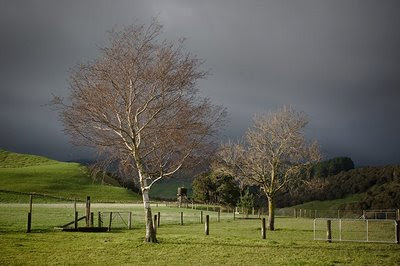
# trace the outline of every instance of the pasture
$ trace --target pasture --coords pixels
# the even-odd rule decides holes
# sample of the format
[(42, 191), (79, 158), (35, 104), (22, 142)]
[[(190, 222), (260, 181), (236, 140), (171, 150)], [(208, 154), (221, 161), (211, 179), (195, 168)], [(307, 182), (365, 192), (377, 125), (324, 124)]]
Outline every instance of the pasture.
[[(69, 222), (73, 216), (72, 204), (35, 204), (33, 210), (32, 234), (25, 233), (26, 223), (27, 204), (0, 204), (0, 265), (41, 264), (123, 264), (198, 265), (222, 265), (254, 265), (281, 264), (300, 265), (305, 264), (324, 265), (347, 264), (398, 265), (400, 261), (400, 245), (376, 243), (360, 243), (313, 241), (313, 220), (304, 218), (276, 217), (276, 231), (267, 231), (267, 240), (261, 240), (260, 229), (261, 224), (259, 219), (233, 219), (233, 213), (222, 213), (218, 223), (216, 212), (203, 211), (203, 215), (210, 214), (210, 236), (204, 235), (204, 224), (200, 224), (200, 211), (189, 209), (160, 206), (153, 208), (153, 214), (161, 213), (161, 223), (157, 231), (159, 244), (147, 244), (143, 242), (145, 232), (143, 210), (140, 204), (92, 204), (92, 212), (102, 211), (125, 212), (130, 210), (133, 214), (133, 229), (127, 230), (123, 223), (116, 224), (110, 232), (102, 233), (65, 232), (55, 230), (54, 226)], [(184, 225), (179, 224), (180, 211), (184, 211)], [(83, 204), (78, 204), (78, 211), (83, 213), (84, 208)]]
[(36, 202), (50, 202), (70, 200), (75, 197), (79, 200), (85, 200), (86, 195), (91, 195), (95, 201), (106, 202), (130, 202), (142, 199), (139, 195), (127, 189), (120, 187), (116, 181), (106, 176), (102, 179), (94, 180), (89, 176), (87, 167), (81, 165), (77, 163), (60, 162), (34, 155), (22, 154), (14, 153), (6, 151), (0, 149), (0, 203), (26, 203), (30, 199), (28, 194), (33, 192), (39, 195), (45, 195), (51, 197), (35, 197)]

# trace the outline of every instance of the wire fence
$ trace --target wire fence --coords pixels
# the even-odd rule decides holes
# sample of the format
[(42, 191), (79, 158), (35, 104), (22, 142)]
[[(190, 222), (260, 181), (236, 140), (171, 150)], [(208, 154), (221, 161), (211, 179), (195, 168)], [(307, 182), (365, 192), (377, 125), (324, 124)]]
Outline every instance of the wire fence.
[(395, 220), (377, 219), (334, 219), (318, 218), (314, 220), (314, 224), (313, 228), (314, 240), (337, 241), (364, 242), (398, 243), (397, 223)]
[[(145, 227), (145, 214), (142, 204), (128, 204), (92, 203), (90, 211), (93, 216), (91, 223), (94, 227), (98, 227), (100, 222), (100, 227), (109, 227), (110, 213), (112, 213), (112, 229), (129, 229), (128, 222), (130, 218), (131, 224), (130, 229)], [(33, 205), (31, 227), (32, 231), (49, 231), (67, 227), (72, 228), (75, 217), (74, 203), (58, 203), (52, 204), (38, 203)], [(180, 209), (167, 207), (161, 203), (157, 206), (152, 207), (152, 214), (158, 216), (162, 225), (169, 224), (191, 224), (204, 222), (206, 214), (210, 216), (210, 222), (215, 222), (235, 219), (233, 212), (224, 212), (209, 210)], [(27, 231), (27, 218), (29, 211), (29, 204), (0, 204), (0, 232), (15, 231)], [(77, 227), (86, 227), (86, 218), (81, 218), (86, 216), (86, 206), (82, 203), (76, 203), (77, 220)]]
[(366, 219), (384, 219), (386, 220), (391, 219), (395, 219), (400, 220), (400, 215), (399, 210), (393, 209), (389, 209), (381, 210), (383, 209), (379, 210), (364, 210), (363, 213), (363, 218)]
[[(214, 205), (202, 204), (187, 202), (180, 205), (176, 202), (163, 202), (151, 202), (153, 215), (157, 215), (161, 224), (186, 224), (203, 223), (206, 215), (208, 214), (211, 222), (240, 219), (257, 219), (268, 216), (268, 208), (264, 207), (244, 208)], [(62, 198), (60, 202), (54, 203), (41, 203), (40, 198), (46, 195), (35, 195), (31, 216), (32, 222), (32, 230), (46, 231), (69, 226), (75, 226), (74, 221), (77, 217), (77, 227), (83, 227), (88, 226), (87, 207), (84, 203)], [(92, 203), (89, 211), (93, 213), (90, 222), (90, 226), (100, 226), (109, 227), (110, 221), (110, 216), (112, 212), (111, 223), (113, 229), (121, 229), (145, 227), (143, 203), (137, 203)], [(325, 210), (294, 208), (275, 209), (275, 215), (279, 217), (285, 217), (319, 219), (340, 219), (342, 224), (347, 225), (346, 219), (369, 220), (400, 220), (400, 214), (398, 209), (380, 210)], [(29, 195), (18, 195), (27, 203), (0, 203), (0, 231), (27, 231), (28, 212), (30, 212)], [(374, 233), (374, 226), (369, 232), (373, 239)], [(75, 219), (75, 212), (78, 213)]]

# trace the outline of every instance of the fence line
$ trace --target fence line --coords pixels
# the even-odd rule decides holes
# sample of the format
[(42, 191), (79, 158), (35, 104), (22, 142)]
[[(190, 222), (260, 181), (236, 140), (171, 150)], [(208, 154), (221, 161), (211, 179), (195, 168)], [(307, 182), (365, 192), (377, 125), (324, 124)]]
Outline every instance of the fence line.
[(313, 228), (313, 236), (314, 240), (322, 240), (330, 242), (333, 241), (360, 242), (394, 243), (399, 243), (399, 226), (397, 221), (393, 220), (366, 219), (362, 220), (356, 219), (346, 219), (318, 218), (314, 219)]
[[(2, 206), (10, 205), (19, 210), (14, 214), (6, 214), (13, 217), (16, 222), (9, 218), (9, 228), (13, 227), (13, 223), (22, 224), (21, 229), (23, 228), (29, 231), (32, 229), (49, 230), (56, 226), (64, 225), (80, 217), (85, 217), (86, 227), (93, 226), (95, 219), (100, 220), (106, 220), (99, 215), (95, 216), (91, 213), (101, 212), (106, 213), (112, 212), (116, 215), (120, 213), (119, 217), (122, 221), (120, 225), (115, 219), (115, 227), (126, 228), (127, 224), (126, 219), (121, 216), (124, 212), (131, 212), (131, 217), (135, 217), (135, 224), (143, 225), (143, 211), (138, 208), (133, 212), (132, 209), (136, 203), (114, 204), (108, 203), (93, 203), (94, 210), (88, 209), (88, 202), (77, 204), (76, 200), (71, 203), (52, 203), (50, 204), (38, 203), (33, 199), (33, 203), (21, 204), (0, 204), (0, 215), (3, 210)], [(208, 213), (211, 221), (233, 220), (246, 218), (251, 219), (259, 219), (268, 214), (268, 209), (264, 207), (242, 208), (203, 204), (192, 203), (182, 205), (180, 209), (162, 212), (162, 223), (167, 224), (183, 224), (180, 213), (185, 209), (183, 216), (184, 224), (197, 223), (204, 223), (203, 219)], [(394, 209), (382, 210), (324, 210), (293, 208), (282, 208), (275, 211), (276, 216), (316, 219), (319, 218), (352, 219), (369, 220), (373, 219), (386, 220), (395, 219), (400, 220), (399, 210)], [(178, 202), (152, 202), (154, 213), (160, 213), (160, 209), (167, 207), (179, 207)], [(4, 225), (0, 225), (0, 230), (3, 230)], [(73, 224), (76, 226), (79, 221), (84, 222), (80, 220)], [(28, 226), (26, 222), (28, 213)], [(88, 196), (89, 204), (90, 207), (90, 199)], [(112, 209), (107, 209), (109, 205)], [(38, 195), (30, 194), (36, 197)]]
[[(339, 218), (366, 219), (393, 219), (400, 220), (400, 213), (399, 209), (373, 210), (343, 210), (341, 209), (337, 210), (327, 209), (323, 210), (319, 209), (301, 208), (276, 208), (275, 213), (276, 216), (296, 217), (307, 218), (334, 218), (341, 219)], [(233, 207), (217, 205), (195, 203), (193, 202), (187, 202), (180, 206), (178, 201), (150, 201), (151, 206), (157, 208), (161, 206), (183, 208), (196, 210), (211, 211), (217, 212), (218, 211), (230, 213), (234, 212), (238, 215), (244, 217), (252, 217), (257, 216), (257, 219), (264, 215), (268, 215), (268, 208), (264, 207), (254, 207), (246, 210), (246, 209), (238, 207)], [(34, 196), (34, 200), (37, 198), (46, 198), (69, 202), (74, 202), (75, 200), (80, 203), (84, 203), (86, 201), (78, 198), (68, 198), (32, 192), (32, 193), (9, 191), (0, 189), (0, 193), (10, 193), (25, 196)], [(121, 203), (119, 204), (143, 204), (143, 201), (131, 201), (133, 202)], [(118, 202), (107, 202), (110, 203), (114, 203), (118, 204)]]

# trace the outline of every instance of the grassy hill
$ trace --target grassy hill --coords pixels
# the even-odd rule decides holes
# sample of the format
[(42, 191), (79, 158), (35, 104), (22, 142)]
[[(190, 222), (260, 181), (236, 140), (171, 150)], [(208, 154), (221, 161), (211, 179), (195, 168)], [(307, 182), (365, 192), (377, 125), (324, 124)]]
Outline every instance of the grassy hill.
[(47, 195), (50, 197), (37, 197), (37, 201), (56, 201), (56, 198), (71, 199), (75, 197), (80, 200), (84, 200), (87, 196), (91, 196), (92, 201), (97, 202), (129, 202), (141, 200), (140, 196), (130, 190), (112, 185), (108, 185), (101, 181), (94, 181), (88, 174), (87, 168), (77, 163), (71, 163), (61, 162), (38, 156), (25, 154), (21, 154), (0, 150), (0, 202), (26, 202), (28, 198), (28, 194), (33, 192), (39, 195)]
[(361, 194), (356, 194), (348, 196), (347, 197), (338, 199), (321, 201), (312, 201), (297, 205), (290, 207), (293, 208), (301, 209), (322, 210), (329, 210), (345, 209), (345, 208), (354, 204), (359, 204), (364, 197), (366, 193), (359, 193)]
[(357, 202), (351, 202), (346, 204), (345, 208), (378, 209), (385, 209), (400, 208), (400, 165), (387, 165), (385, 166), (365, 167), (341, 171), (337, 174), (324, 176), (314, 176), (308, 179), (307, 182), (300, 182), (295, 186), (279, 195), (277, 201), (278, 206), (290, 206), (313, 201), (329, 201), (351, 197), (353, 195), (360, 195)]
[(35, 155), (15, 153), (3, 150), (0, 149), (0, 168), (18, 168), (30, 166), (49, 165), (58, 163), (57, 161), (49, 159), (45, 157)]

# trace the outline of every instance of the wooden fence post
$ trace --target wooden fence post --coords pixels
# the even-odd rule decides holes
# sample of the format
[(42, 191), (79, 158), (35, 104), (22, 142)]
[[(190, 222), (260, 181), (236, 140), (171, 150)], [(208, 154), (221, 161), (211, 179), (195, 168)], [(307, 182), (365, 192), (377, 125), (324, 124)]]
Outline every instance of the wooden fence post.
[(87, 196), (86, 203), (86, 226), (89, 227), (90, 225), (90, 216), (91, 212), (90, 211), (90, 196)]
[(206, 215), (205, 226), (205, 235), (209, 235), (209, 215)]
[(217, 221), (220, 222), (220, 218), (221, 210), (219, 210), (217, 214)]
[(400, 221), (400, 209), (397, 209), (397, 219), (395, 220)]
[(33, 194), (30, 194), (29, 208), (29, 212), (32, 213), (33, 203)]
[(338, 208), (337, 213), (337, 218), (340, 219), (340, 210)]
[(101, 213), (99, 210), (98, 215), (98, 226), (99, 228), (102, 227), (102, 222)]
[(112, 212), (110, 212), (109, 218), (109, 222), (108, 231), (111, 231), (112, 219)]
[(180, 225), (183, 225), (183, 212), (180, 212)]
[(262, 218), (261, 231), (261, 235), (262, 239), (266, 239), (266, 219), (264, 218)]
[(327, 220), (327, 240), (328, 242), (332, 242), (332, 237), (331, 224), (331, 220)]
[(235, 214), (236, 212), (234, 208), (233, 215), (233, 220), (235, 220)]
[(77, 230), (78, 228), (78, 213), (79, 212), (75, 211), (74, 216), (74, 229)]
[(27, 223), (27, 233), (30, 233), (31, 231), (32, 216), (33, 202), (33, 195), (31, 194), (30, 193), (29, 204), (28, 220)]
[(160, 225), (160, 212), (156, 213), (158, 214), (157, 219), (157, 227), (161, 226)]
[(132, 227), (132, 213), (130, 210), (128, 220), (128, 229), (130, 230)]
[(76, 202), (76, 197), (74, 197), (74, 216), (77, 211)]
[(400, 244), (400, 220), (397, 220), (396, 223), (396, 243), (399, 244)]
[(203, 211), (200, 211), (200, 223), (203, 223)]
[(154, 215), (153, 223), (153, 227), (155, 232), (157, 231), (157, 215)]
[(74, 197), (74, 229), (77, 230), (78, 226), (78, 215), (76, 203), (76, 197)]
[(29, 212), (28, 213), (27, 229), (27, 233), (30, 233), (31, 231), (31, 214), (33, 213)]
[(90, 227), (93, 227), (94, 225), (94, 214), (92, 211), (90, 214)]
[(297, 211), (295, 207), (294, 210), (294, 217), (297, 218)]

